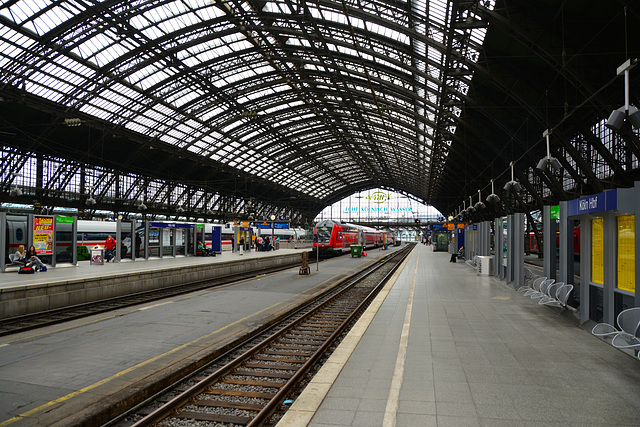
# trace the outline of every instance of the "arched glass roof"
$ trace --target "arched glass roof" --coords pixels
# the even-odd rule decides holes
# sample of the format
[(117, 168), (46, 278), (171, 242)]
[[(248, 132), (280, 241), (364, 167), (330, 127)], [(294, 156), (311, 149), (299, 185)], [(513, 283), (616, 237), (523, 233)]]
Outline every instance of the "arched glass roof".
[(166, 0), (162, 1), (5, 0), (0, 8), (0, 64), (2, 83), (56, 103), (65, 109), (99, 119), (184, 151), (221, 163), (320, 200), (333, 201), (358, 189), (384, 185), (428, 201), (430, 187), (424, 183), (439, 172), (438, 160), (449, 148), (456, 125), (450, 118), (460, 116), (459, 101), (468, 93), (470, 77), (469, 63), (477, 60), (486, 29), (481, 18), (494, 1), (288, 1)]
[[(623, 79), (615, 73), (624, 62), (639, 63), (640, 6), (632, 0), (613, 2), (575, 0), (522, 2), (499, 0), (133, 0), (3, 0), (0, 7), (0, 152), (12, 160), (0, 164), (0, 185), (7, 193), (26, 158), (40, 156), (35, 165), (34, 187), (29, 189), (40, 204), (73, 203), (82, 205), (92, 176), (106, 176), (103, 191), (116, 211), (134, 211), (136, 197), (174, 211), (182, 203), (192, 215), (210, 211), (232, 217), (243, 214), (292, 212), (298, 218), (310, 220), (323, 208), (356, 192), (374, 188), (392, 189), (433, 206), (446, 216), (461, 211), (469, 198), (486, 199), (494, 180), (499, 202), (476, 214), (475, 219), (494, 217), (514, 211), (529, 212), (542, 206), (631, 184), (640, 177), (640, 131), (627, 120), (619, 130), (606, 126), (607, 116), (623, 102)], [(79, 177), (71, 195), (56, 199), (47, 183), (72, 173), (46, 172), (46, 161), (60, 162)], [(640, 68), (630, 70), (630, 103), (640, 107)], [(562, 167), (542, 170), (535, 168), (543, 155), (557, 158)], [(510, 163), (523, 190), (518, 194), (502, 189), (511, 176)], [(70, 130), (63, 124), (69, 119), (84, 126)], [(548, 154), (543, 132), (552, 131)]]

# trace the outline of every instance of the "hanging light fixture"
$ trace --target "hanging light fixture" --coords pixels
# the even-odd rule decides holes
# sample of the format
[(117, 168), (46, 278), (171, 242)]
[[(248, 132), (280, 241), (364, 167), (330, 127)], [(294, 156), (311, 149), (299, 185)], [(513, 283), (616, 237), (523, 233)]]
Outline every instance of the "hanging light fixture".
[[(14, 182), (13, 186), (10, 191), (10, 196), (14, 197), (18, 197), (22, 196), (23, 192), (19, 187), (18, 189), (17, 183)], [(15, 179), (22, 176), (22, 174), (18, 172), (12, 172), (11, 175), (13, 175), (14, 179)]]
[(472, 200), (471, 196), (469, 196), (470, 205), (467, 209), (468, 214), (471, 214), (475, 212), (477, 210), (473, 207)]
[(619, 131), (622, 126), (625, 119), (629, 122), (634, 129), (640, 129), (640, 110), (634, 106), (630, 104), (629, 95), (630, 78), (629, 74), (630, 70), (636, 66), (638, 62), (637, 58), (633, 60), (629, 59), (617, 69), (617, 75), (621, 75), (624, 74), (625, 92), (625, 104), (620, 108), (613, 110), (606, 123), (605, 126), (615, 131)]
[(23, 193), (21, 189), (16, 186), (18, 185), (14, 184), (14, 186), (10, 191), (10, 196), (17, 197), (23, 196), (22, 195)]
[(479, 200), (475, 205), (475, 209), (478, 210), (483, 209), (485, 208), (485, 204), (482, 201), (481, 191), (479, 188), (478, 192)]
[(486, 201), (489, 203), (497, 203), (500, 201), (500, 197), (494, 192), (494, 181), (495, 180), (491, 179), (491, 194), (487, 196)]
[(522, 190), (521, 186), (514, 178), (514, 163), (513, 160), (510, 164), (511, 170), (511, 180), (505, 184), (504, 189), (505, 191), (509, 191), (518, 192)]
[(554, 170), (561, 170), (561, 165), (557, 158), (550, 156), (550, 138), (551, 130), (548, 129), (544, 131), (543, 135), (546, 139), (547, 155), (541, 159), (538, 163), (536, 167), (538, 170), (542, 171), (546, 170), (547, 166), (551, 166)]

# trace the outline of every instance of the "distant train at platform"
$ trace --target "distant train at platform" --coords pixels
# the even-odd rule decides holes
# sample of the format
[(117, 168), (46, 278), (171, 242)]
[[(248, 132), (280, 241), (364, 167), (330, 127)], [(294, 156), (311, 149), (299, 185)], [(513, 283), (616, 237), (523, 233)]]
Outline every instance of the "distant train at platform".
[(343, 253), (350, 252), (350, 247), (352, 244), (361, 245), (366, 249), (378, 247), (386, 244), (392, 246), (395, 242), (395, 237), (392, 232), (378, 230), (368, 227), (331, 220), (324, 220), (317, 223), (314, 232), (315, 236), (313, 245), (314, 251), (319, 251), (319, 255), (328, 256), (338, 255)]
[[(104, 246), (106, 239), (110, 234), (116, 237), (117, 222), (112, 221), (77, 220), (77, 248), (85, 247), (87, 250), (78, 250), (78, 260), (88, 259), (88, 251), (96, 245)], [(20, 245), (27, 247), (33, 243), (29, 238), (30, 233), (27, 227), (26, 217), (11, 215), (7, 217), (5, 254), (15, 253)], [(163, 255), (171, 255), (173, 248), (172, 237), (177, 245), (183, 250), (185, 243), (186, 233), (174, 232), (172, 236), (166, 228), (164, 233), (157, 228), (149, 228), (149, 249), (151, 256), (159, 255), (160, 244), (162, 239)], [(140, 224), (135, 228), (133, 240), (128, 224), (123, 224), (121, 247), (121, 253), (123, 257), (130, 257), (132, 249), (135, 245), (138, 250), (137, 257), (141, 257), (145, 248), (144, 239), (144, 227)], [(71, 260), (72, 237), (71, 224), (58, 224), (55, 237), (56, 244), (55, 252), (57, 261)], [(204, 224), (205, 230), (205, 244), (207, 248), (211, 248), (212, 227), (216, 224)], [(40, 255), (47, 263), (50, 255)]]
[[(540, 247), (536, 238), (535, 233), (532, 231), (528, 233), (528, 242), (525, 241), (525, 246), (528, 246), (529, 252), (532, 253), (540, 253)], [(580, 252), (580, 225), (574, 227), (573, 234), (573, 238), (574, 254), (579, 256)], [(556, 248), (560, 247), (559, 231), (556, 234)], [(540, 234), (541, 238), (541, 245), (542, 243), (542, 234)]]
[[(77, 220), (77, 247), (85, 247), (87, 251), (79, 250), (79, 254), (88, 253), (88, 250), (97, 245), (103, 246), (109, 234), (116, 238), (116, 221)], [(163, 256), (171, 256), (173, 249), (172, 237), (178, 248), (178, 254), (183, 254), (185, 245), (186, 233), (176, 232), (170, 233), (168, 227), (162, 230), (157, 228), (149, 228), (149, 252), (151, 256), (159, 256), (160, 243), (162, 239)], [(15, 253), (19, 246), (23, 244), (26, 248), (34, 242), (29, 240), (26, 215), (7, 215), (5, 254), (10, 254)], [(144, 227), (140, 221), (136, 227), (133, 241), (129, 228), (129, 224), (123, 224), (121, 251), (122, 257), (131, 257), (132, 246), (136, 246), (136, 240), (138, 251), (136, 257), (144, 257)], [(59, 261), (69, 260), (71, 256), (72, 237), (70, 224), (58, 224), (56, 231), (56, 256)], [(212, 249), (212, 226), (221, 226), (221, 250), (226, 251), (232, 251), (232, 231), (235, 224), (231, 223), (223, 224), (204, 223), (204, 244), (208, 249)], [(261, 230), (263, 235), (278, 237), (284, 242), (304, 238), (304, 229), (296, 228), (289, 229)], [(190, 222), (174, 221), (161, 221), (176, 224), (196, 224)], [(42, 255), (46, 262), (51, 255)], [(79, 255), (79, 260), (85, 260), (83, 256)], [(182, 230), (180, 227), (172, 230)]]

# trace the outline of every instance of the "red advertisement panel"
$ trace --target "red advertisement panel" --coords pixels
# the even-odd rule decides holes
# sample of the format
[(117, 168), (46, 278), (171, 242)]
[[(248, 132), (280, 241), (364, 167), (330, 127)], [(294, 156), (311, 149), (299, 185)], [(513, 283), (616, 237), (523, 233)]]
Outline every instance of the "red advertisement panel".
[(33, 243), (38, 254), (52, 254), (53, 228), (53, 217), (34, 217), (34, 224)]

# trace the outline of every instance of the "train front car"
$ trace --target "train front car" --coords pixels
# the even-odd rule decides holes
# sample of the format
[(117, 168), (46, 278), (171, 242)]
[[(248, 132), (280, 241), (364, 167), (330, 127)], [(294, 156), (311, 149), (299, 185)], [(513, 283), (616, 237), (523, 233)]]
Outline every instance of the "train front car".
[(314, 237), (313, 250), (318, 252), (320, 256), (326, 257), (335, 255), (334, 247), (336, 244), (338, 232), (341, 232), (341, 227), (337, 222), (330, 220), (323, 220), (316, 224), (314, 232)]

